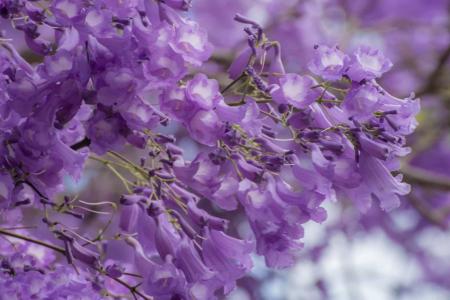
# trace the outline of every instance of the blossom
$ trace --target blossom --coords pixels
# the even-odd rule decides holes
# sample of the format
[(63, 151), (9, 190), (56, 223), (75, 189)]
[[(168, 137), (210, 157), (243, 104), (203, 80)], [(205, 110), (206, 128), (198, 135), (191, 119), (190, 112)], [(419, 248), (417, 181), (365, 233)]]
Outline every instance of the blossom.
[(94, 142), (91, 146), (92, 150), (99, 154), (103, 154), (109, 149), (119, 149), (124, 144), (128, 129), (124, 120), (119, 114), (108, 111), (103, 111), (99, 109), (95, 111), (93, 115), (88, 121), (87, 136)]
[(221, 135), (223, 128), (218, 117), (214, 111), (206, 111), (200, 110), (194, 115), (192, 119), (189, 123), (188, 128), (194, 139), (206, 145), (213, 146)]
[(279, 87), (271, 91), (272, 96), (274, 100), (278, 103), (283, 103), (290, 104), (297, 108), (306, 108), (310, 104), (315, 101), (317, 96), (319, 96), (317, 92), (313, 89), (316, 84), (315, 80), (310, 77), (306, 76), (302, 76), (295, 74), (287, 74), (282, 76), (279, 80)]
[(352, 116), (360, 118), (366, 118), (370, 116), (381, 107), (382, 103), (382, 95), (377, 88), (370, 84), (366, 84), (360, 86), (356, 85), (352, 87), (344, 101), (344, 105)]
[[(278, 194), (274, 180), (269, 177), (265, 187), (258, 187), (248, 179), (241, 181), (239, 189), (239, 198), (241, 203), (244, 207), (249, 218), (250, 224), (256, 240), (257, 253), (265, 256), (267, 265), (271, 267), (281, 268), (290, 266), (293, 264), (297, 251), (304, 246), (297, 240), (304, 236), (301, 224), (309, 218), (308, 213), (301, 208), (301, 206), (296, 206), (285, 201), (282, 196)], [(266, 189), (268, 193), (264, 192)]]
[(341, 78), (345, 71), (348, 58), (337, 46), (333, 47), (321, 46), (316, 46), (315, 49), (315, 55), (313, 59), (308, 66), (310, 71), (316, 75), (320, 76), (326, 80), (337, 80)]
[(209, 79), (203, 74), (198, 74), (186, 85), (186, 92), (187, 100), (191, 102), (198, 107), (202, 109), (208, 110), (216, 107), (218, 103), (222, 100), (222, 96), (219, 92), (219, 88), (218, 84), (216, 80)]
[(362, 46), (357, 48), (355, 52), (350, 56), (350, 60), (348, 68), (347, 75), (353, 80), (358, 82), (364, 79), (367, 80), (371, 80), (380, 77), (384, 73), (390, 70), (392, 66), (391, 61), (384, 56), (378, 49), (374, 49), (368, 46)]

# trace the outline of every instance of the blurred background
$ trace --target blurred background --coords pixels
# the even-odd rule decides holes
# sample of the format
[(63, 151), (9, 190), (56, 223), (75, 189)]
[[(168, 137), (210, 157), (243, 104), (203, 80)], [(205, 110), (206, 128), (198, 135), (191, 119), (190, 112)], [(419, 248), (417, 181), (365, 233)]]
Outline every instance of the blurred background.
[[(308, 223), (305, 227), (305, 249), (300, 253), (297, 265), (289, 270), (268, 270), (262, 258), (254, 257), (255, 268), (251, 274), (239, 281), (239, 287), (228, 299), (236, 300), (257, 299), (318, 300), (322, 299), (345, 300), (386, 300), (397, 299), (450, 300), (450, 160), (450, 0), (205, 0), (194, 0), (190, 16), (208, 30), (210, 40), (216, 48), (212, 58), (201, 70), (214, 76), (224, 85), (229, 82), (226, 71), (236, 54), (246, 47), (246, 38), (241, 25), (233, 21), (234, 13), (240, 13), (260, 23), (270, 39), (281, 42), (284, 61), (288, 72), (307, 72), (306, 66), (311, 57), (315, 44), (336, 45), (348, 52), (364, 43), (380, 49), (395, 63), (393, 69), (384, 76), (382, 84), (390, 93), (399, 97), (408, 97), (412, 92), (421, 99), (422, 109), (417, 132), (408, 139), (413, 152), (402, 161), (402, 172), (412, 187), (412, 193), (403, 199), (401, 207), (390, 213), (382, 212), (376, 204), (367, 214), (362, 214), (346, 199), (325, 205), (329, 213), (328, 220), (322, 224)], [(66, 189), (68, 195), (80, 195), (81, 200), (93, 195), (100, 199), (118, 198), (122, 192), (118, 179), (99, 163), (90, 160), (82, 178), (78, 183), (67, 178)], [(187, 137), (183, 128), (173, 124), (160, 130), (177, 137), (178, 145), (185, 149), (185, 159), (194, 159), (199, 146)], [(239, 224), (241, 219), (238, 213), (224, 215)], [(130, 152), (126, 156), (140, 158), (140, 153)], [(19, 46), (22, 40), (18, 38), (14, 40)], [(7, 25), (0, 25), (7, 30)]]

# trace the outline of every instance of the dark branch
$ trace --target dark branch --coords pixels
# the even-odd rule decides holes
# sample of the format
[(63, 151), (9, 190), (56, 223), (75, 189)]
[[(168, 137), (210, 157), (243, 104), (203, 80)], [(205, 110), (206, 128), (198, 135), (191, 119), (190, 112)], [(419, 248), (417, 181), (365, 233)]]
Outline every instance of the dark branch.
[(417, 94), (418, 97), (423, 96), (424, 94), (436, 92), (439, 87), (438, 82), (439, 82), (439, 78), (442, 74), (445, 69), (445, 66), (447, 62), (450, 58), (450, 44), (440, 56), (438, 60), (437, 64), (435, 68), (428, 78), (427, 82), (424, 86)]
[(233, 86), (243, 78), (247, 75), (244, 73), (242, 73), (239, 77), (234, 80), (224, 88), (221, 90), (221, 94), (223, 94), (229, 89)]
[(411, 183), (415, 183), (419, 184), (423, 186), (434, 188), (445, 190), (450, 190), (450, 177), (442, 175), (437, 174), (434, 172), (426, 170), (421, 168), (410, 166), (405, 166), (400, 170), (404, 175), (407, 182)]
[(446, 222), (447, 214), (445, 211), (435, 210), (431, 208), (413, 195), (409, 195), (407, 199), (408, 199), (411, 205), (421, 216), (427, 220), (432, 224), (436, 225), (445, 230), (449, 228)]
[(41, 199), (42, 200), (47, 200), (44, 202), (51, 202), (47, 196), (45, 195), (29, 181), (27, 180), (19, 180), (15, 182), (15, 184), (16, 186), (21, 184), (25, 184), (32, 188), (38, 195)]
[(85, 137), (84, 139), (72, 145), (71, 148), (72, 149), (75, 151), (76, 151), (85, 147), (87, 147), (91, 144), (91, 140), (89, 138)]
[(19, 234), (13, 232), (7, 231), (3, 229), (0, 229), (0, 234), (23, 240), (40, 245), (46, 247), (62, 254), (65, 254), (65, 250), (63, 248), (38, 240)]

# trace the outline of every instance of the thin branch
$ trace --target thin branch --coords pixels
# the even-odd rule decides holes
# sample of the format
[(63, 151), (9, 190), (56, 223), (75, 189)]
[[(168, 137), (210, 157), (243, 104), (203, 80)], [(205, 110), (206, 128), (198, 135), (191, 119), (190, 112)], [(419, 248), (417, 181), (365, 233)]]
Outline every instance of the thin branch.
[(223, 94), (229, 89), (233, 86), (239, 81), (247, 75), (244, 73), (241, 74), (241, 75), (230, 83), (224, 88), (221, 90), (221, 94)]
[(2, 229), (0, 229), (0, 234), (4, 235), (23, 240), (40, 245), (46, 247), (62, 254), (65, 254), (65, 249), (48, 243), (19, 234)]
[(431, 223), (440, 227), (445, 230), (449, 228), (445, 221), (446, 215), (440, 211), (436, 211), (429, 207), (419, 199), (413, 195), (412, 194), (408, 196), (408, 200), (413, 208), (417, 211), (420, 215)]
[(41, 199), (46, 200), (48, 202), (50, 202), (50, 199), (45, 195), (29, 181), (27, 180), (21, 180), (23, 179), (16, 181), (15, 184), (16, 186), (20, 184), (25, 184), (32, 188), (38, 195)]
[(404, 175), (407, 182), (419, 184), (425, 186), (445, 190), (450, 190), (450, 177), (443, 175), (436, 174), (435, 172), (429, 171), (421, 168), (408, 165), (407, 167), (406, 165), (402, 167), (401, 171)]
[(445, 69), (445, 66), (447, 62), (450, 58), (450, 45), (449, 45), (440, 56), (438, 60), (437, 64), (435, 68), (428, 78), (427, 82), (424, 86), (417, 94), (418, 97), (422, 96), (425, 94), (434, 92), (437, 90), (438, 86), (439, 77), (440, 77)]

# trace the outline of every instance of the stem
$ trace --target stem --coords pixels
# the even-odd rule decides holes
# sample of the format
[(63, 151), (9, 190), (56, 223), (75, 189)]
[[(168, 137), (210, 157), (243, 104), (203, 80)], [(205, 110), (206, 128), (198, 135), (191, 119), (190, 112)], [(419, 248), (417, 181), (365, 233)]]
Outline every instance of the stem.
[(130, 182), (119, 173), (114, 167), (109, 164), (106, 164), (106, 167), (112, 171), (122, 182), (126, 189), (128, 193), (131, 193)]
[(223, 89), (221, 90), (221, 94), (225, 93), (225, 92), (233, 86), (244, 77), (247, 75), (244, 73), (242, 73), (239, 77), (234, 80)]
[(148, 172), (144, 169), (133, 162), (124, 156), (114, 151), (109, 151), (108, 153), (109, 155), (119, 159), (123, 162), (129, 165), (131, 169), (132, 169), (138, 173), (142, 176), (144, 180), (147, 179), (148, 181), (149, 177)]
[(12, 232), (2, 229), (0, 229), (0, 234), (20, 239), (33, 243), (46, 247), (62, 254), (65, 254), (65, 250), (63, 248), (44, 242), (43, 241), (34, 239), (20, 234)]
[(417, 167), (411, 166), (406, 166), (406, 165), (401, 168), (401, 171), (404, 175), (407, 181), (424, 185), (430, 187), (446, 190), (450, 190), (450, 177), (442, 175), (437, 174), (433, 172)]
[(137, 298), (134, 296), (137, 295), (144, 299), (145, 300), (150, 300), (154, 299), (152, 297), (148, 297), (144, 294), (137, 290), (137, 287), (133, 286), (132, 286), (126, 282), (118, 278), (113, 277), (107, 274), (104, 274), (115, 281), (120, 284), (127, 288), (133, 296), (133, 297)]

